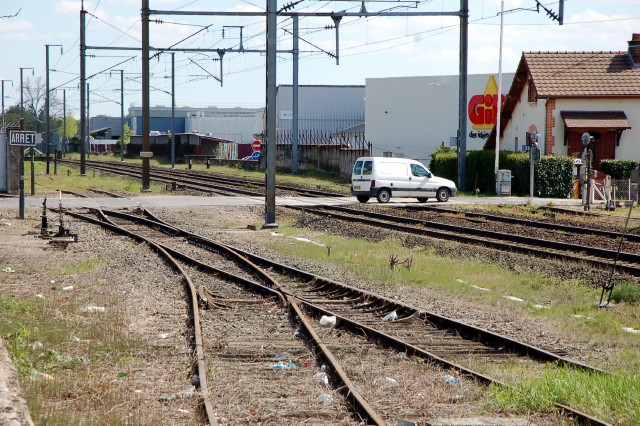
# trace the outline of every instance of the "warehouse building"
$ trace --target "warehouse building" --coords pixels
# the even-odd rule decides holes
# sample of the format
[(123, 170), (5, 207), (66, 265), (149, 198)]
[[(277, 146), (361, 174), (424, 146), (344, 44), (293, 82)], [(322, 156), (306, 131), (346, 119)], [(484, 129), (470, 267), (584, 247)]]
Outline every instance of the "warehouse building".
[[(459, 123), (459, 76), (428, 76), (381, 78), (366, 79), (365, 121), (366, 125), (366, 139), (372, 143), (373, 155), (378, 156), (413, 158), (423, 162), (428, 162), (432, 153), (442, 146), (456, 148)], [(466, 146), (468, 151), (482, 149), (496, 120), (498, 93), (498, 77), (491, 74), (468, 75), (466, 108), (467, 122)], [(503, 73), (502, 78), (502, 99), (511, 84), (515, 73)], [(516, 139), (511, 142), (511, 147), (516, 151), (520, 142)]]
[[(183, 107), (175, 108), (174, 130), (176, 134), (181, 133), (198, 133), (240, 143), (251, 143), (254, 139), (254, 134), (262, 132), (263, 114), (263, 108), (221, 108), (213, 106), (203, 108), (193, 107)], [(150, 108), (149, 126), (151, 131), (157, 131), (163, 133), (169, 133), (171, 129), (171, 118), (172, 112), (171, 107), (163, 106), (155, 106)], [(134, 134), (142, 135), (142, 107), (133, 106), (129, 108), (130, 125)]]

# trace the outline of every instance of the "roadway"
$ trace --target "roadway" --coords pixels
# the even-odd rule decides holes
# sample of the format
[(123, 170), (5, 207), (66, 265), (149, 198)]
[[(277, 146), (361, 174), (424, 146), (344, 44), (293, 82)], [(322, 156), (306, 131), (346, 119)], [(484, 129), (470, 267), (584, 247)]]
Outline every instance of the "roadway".
[[(98, 206), (111, 209), (120, 208), (128, 208), (141, 206), (147, 208), (161, 207), (238, 206), (265, 205), (265, 197), (235, 196), (194, 196), (172, 195), (156, 195), (147, 193), (123, 198), (101, 197), (89, 198), (75, 197), (63, 194), (61, 200), (58, 194), (51, 194), (47, 200), (47, 207), (58, 207), (60, 200), (64, 208), (94, 208)], [(532, 205), (538, 206), (546, 205), (581, 207), (581, 200), (575, 199), (540, 198), (496, 196), (494, 197), (453, 197), (446, 203), (438, 203), (435, 199), (427, 201), (427, 205), (485, 204)], [(354, 197), (276, 197), (276, 206), (301, 206), (348, 205), (359, 204)], [(19, 202), (17, 197), (1, 197), (0, 202), (0, 208), (4, 209), (19, 208)], [(25, 208), (41, 207), (45, 197), (29, 197), (25, 197)], [(419, 204), (414, 198), (392, 198), (388, 204), (392, 205)], [(370, 204), (379, 204), (374, 199)]]

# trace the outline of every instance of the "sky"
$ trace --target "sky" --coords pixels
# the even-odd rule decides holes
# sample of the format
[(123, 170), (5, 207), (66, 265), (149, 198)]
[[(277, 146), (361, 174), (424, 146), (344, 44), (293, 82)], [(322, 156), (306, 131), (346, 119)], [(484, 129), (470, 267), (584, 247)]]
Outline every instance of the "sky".
[[(339, 65), (332, 56), (336, 54), (336, 32), (330, 17), (300, 17), (299, 85), (364, 85), (367, 78), (415, 76), (458, 75), (460, 18), (448, 16), (378, 17), (344, 17), (339, 24)], [(501, 28), (502, 30), (502, 73), (515, 72), (523, 51), (625, 51), (633, 33), (640, 33), (640, 0), (565, 0), (564, 5), (564, 24), (560, 25), (541, 8), (536, 12), (536, 0), (469, 0), (468, 74), (499, 73)], [(20, 103), (20, 67), (25, 85), (39, 79), (44, 84), (46, 77), (46, 57), (49, 52), (49, 86), (54, 97), (66, 96), (67, 114), (79, 117), (79, 41), (81, 0), (0, 0), (0, 76), (3, 82), (5, 108)], [(141, 51), (114, 48), (141, 48), (141, 0), (85, 0), (87, 57), (86, 62), (90, 115), (120, 116), (120, 69), (123, 73), (125, 116), (132, 105), (141, 106)], [(262, 107), (265, 103), (265, 54), (258, 52), (226, 52), (221, 60), (217, 52), (175, 52), (175, 106)], [(198, 16), (153, 14), (150, 26), (150, 45), (157, 48), (227, 49), (265, 50), (265, 18), (258, 16)], [(329, 1), (301, 0), (289, 12), (359, 12), (363, 6), (369, 12), (388, 10), (414, 12), (458, 12), (459, 0), (395, 1)], [(266, 9), (266, 0), (149, 0), (150, 9), (162, 11), (260, 12)], [(151, 105), (171, 106), (171, 54), (164, 52), (150, 60)], [(292, 84), (292, 55), (284, 51), (292, 49), (292, 19), (280, 16), (278, 28), (277, 84)], [(540, 1), (543, 6), (558, 14), (558, 1)], [(295, 2), (277, 0), (278, 9)], [(63, 115), (60, 108), (50, 113)]]

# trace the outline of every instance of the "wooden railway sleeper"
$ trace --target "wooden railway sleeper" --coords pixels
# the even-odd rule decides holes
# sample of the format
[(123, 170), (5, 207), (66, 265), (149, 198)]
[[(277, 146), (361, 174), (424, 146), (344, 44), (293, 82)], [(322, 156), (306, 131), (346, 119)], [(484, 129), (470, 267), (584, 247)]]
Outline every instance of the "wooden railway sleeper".
[(386, 424), (381, 416), (372, 408), (368, 402), (357, 389), (333, 354), (320, 338), (302, 310), (300, 305), (302, 302), (288, 295), (288, 299), (290, 308), (300, 321), (306, 333), (329, 365), (334, 377), (341, 385), (333, 387), (342, 393), (347, 400), (356, 408), (358, 415), (367, 420), (367, 424), (382, 425)]

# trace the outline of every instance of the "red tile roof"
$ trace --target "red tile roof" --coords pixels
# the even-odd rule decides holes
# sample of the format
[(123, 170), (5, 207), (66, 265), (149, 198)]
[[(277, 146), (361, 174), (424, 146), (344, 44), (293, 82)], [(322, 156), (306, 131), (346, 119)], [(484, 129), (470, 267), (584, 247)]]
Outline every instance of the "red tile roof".
[(627, 51), (620, 52), (523, 52), (523, 59), (535, 84), (537, 96), (542, 98), (553, 97), (609, 97), (613, 96), (634, 97), (640, 97), (640, 69), (632, 66)]
[[(623, 97), (640, 98), (640, 67), (633, 65), (627, 50), (618, 52), (523, 52), (510, 89), (506, 97), (501, 114), (501, 133), (504, 133), (527, 82), (531, 78), (536, 98), (608, 98)], [(495, 125), (485, 143), (484, 149), (493, 149), (495, 145)]]
[(631, 127), (624, 111), (561, 111), (561, 116), (567, 128), (589, 128), (612, 129), (630, 129)]

